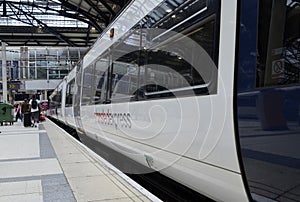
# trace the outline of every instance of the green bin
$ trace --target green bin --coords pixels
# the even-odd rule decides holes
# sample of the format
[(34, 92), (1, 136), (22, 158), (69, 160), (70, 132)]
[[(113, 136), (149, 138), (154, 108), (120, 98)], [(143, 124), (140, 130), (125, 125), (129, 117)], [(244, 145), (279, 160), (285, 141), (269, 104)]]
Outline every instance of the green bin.
[(14, 119), (13, 112), (13, 106), (9, 104), (4, 103), (0, 103), (0, 123), (2, 127), (3, 125), (3, 123), (10, 123), (10, 125), (12, 125), (14, 120), (12, 119)]

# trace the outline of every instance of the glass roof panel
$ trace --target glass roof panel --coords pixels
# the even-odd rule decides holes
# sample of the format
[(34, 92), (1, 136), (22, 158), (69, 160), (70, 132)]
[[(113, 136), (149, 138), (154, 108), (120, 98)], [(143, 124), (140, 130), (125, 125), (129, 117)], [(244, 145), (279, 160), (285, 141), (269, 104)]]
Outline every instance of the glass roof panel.
[[(40, 26), (41, 24), (45, 24), (50, 27), (72, 27), (87, 28), (88, 24), (85, 23), (76, 19), (66, 17), (59, 14), (60, 11), (62, 11), (62, 7), (59, 1), (53, 0), (10, 0), (12, 1), (0, 4), (0, 26)], [(73, 13), (67, 12), (71, 15)]]

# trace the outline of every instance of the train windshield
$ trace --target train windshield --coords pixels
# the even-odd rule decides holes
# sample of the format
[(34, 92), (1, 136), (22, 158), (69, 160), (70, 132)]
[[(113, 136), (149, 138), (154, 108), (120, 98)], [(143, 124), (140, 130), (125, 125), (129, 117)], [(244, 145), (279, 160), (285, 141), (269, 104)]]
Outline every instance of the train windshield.
[(266, 0), (262, 1), (256, 0), (251, 1), (241, 0), (240, 16), (239, 39), (237, 73), (237, 120), (242, 161), (242, 167), (244, 167), (246, 187), (248, 188), (252, 198), (257, 201), (265, 201), (271, 199), (275, 201), (300, 201), (300, 191), (299, 187), (300, 179), (300, 138), (300, 60), (300, 2), (296, 0)]

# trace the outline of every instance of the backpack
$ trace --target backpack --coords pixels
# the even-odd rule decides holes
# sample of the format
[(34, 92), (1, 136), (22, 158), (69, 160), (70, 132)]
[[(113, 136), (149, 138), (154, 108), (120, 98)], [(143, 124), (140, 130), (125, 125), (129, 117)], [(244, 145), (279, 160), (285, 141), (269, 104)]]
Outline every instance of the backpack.
[(32, 100), (31, 106), (32, 104), (32, 109), (37, 109), (38, 105), (37, 101), (35, 100), (36, 99)]

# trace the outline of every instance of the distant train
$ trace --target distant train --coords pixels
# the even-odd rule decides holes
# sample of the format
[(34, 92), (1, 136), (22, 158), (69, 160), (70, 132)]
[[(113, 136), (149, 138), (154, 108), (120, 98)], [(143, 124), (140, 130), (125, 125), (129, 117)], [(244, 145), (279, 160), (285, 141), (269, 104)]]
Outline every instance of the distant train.
[(76, 129), (82, 142), (93, 142), (95, 148), (99, 142), (141, 164), (154, 170), (206, 196), (218, 201), (300, 201), (300, 34), (300, 2), (296, 0), (169, 0), (133, 0), (123, 12), (107, 28), (94, 45), (65, 79), (61, 83), (50, 97), (51, 108), (48, 113), (53, 117)]

